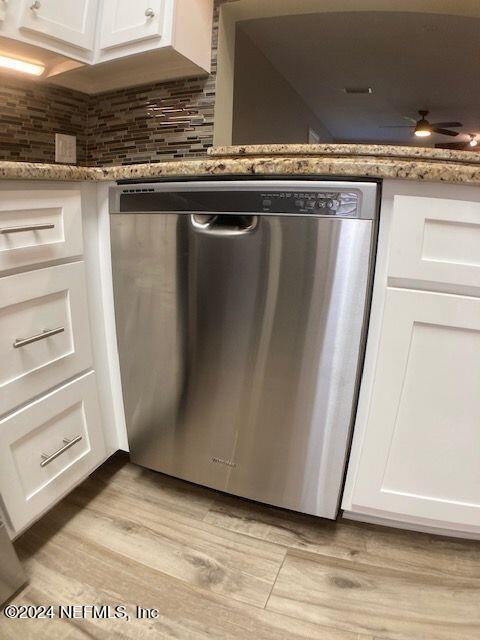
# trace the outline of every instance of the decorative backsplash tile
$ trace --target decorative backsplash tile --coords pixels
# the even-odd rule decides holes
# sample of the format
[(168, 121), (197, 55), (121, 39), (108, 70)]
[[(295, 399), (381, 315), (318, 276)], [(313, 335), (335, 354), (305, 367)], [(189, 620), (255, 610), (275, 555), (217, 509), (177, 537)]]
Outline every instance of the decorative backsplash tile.
[(87, 163), (94, 165), (122, 164), (201, 156), (212, 143), (213, 134), (214, 80), (210, 77), (188, 79), (150, 85), (102, 94), (90, 101), (87, 120), (88, 136)]
[(54, 162), (54, 131), (77, 135), (77, 163), (97, 166), (160, 161), (203, 156), (213, 140), (213, 127), (219, 6), (227, 0), (215, 0), (212, 42), (212, 73), (207, 77), (190, 78), (123, 89), (92, 96), (54, 86), (0, 76), (0, 160)]
[(86, 157), (86, 137), (88, 96), (84, 94), (59, 87), (50, 86), (33, 81), (15, 79), (2, 74), (0, 78), (0, 160), (41, 162), (52, 163), (55, 158), (54, 132), (77, 135), (77, 158), (79, 164), (84, 164)]

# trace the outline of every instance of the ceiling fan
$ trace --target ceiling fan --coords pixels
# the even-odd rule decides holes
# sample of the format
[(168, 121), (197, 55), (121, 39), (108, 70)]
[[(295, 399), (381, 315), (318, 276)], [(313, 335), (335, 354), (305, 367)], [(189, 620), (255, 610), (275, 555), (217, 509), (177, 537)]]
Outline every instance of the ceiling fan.
[(477, 134), (468, 134), (469, 138), (466, 140), (457, 141), (453, 142), (442, 142), (435, 144), (435, 147), (440, 148), (455, 150), (480, 151), (479, 142)]
[(389, 125), (381, 128), (413, 128), (413, 133), (418, 137), (427, 137), (435, 133), (451, 136), (458, 136), (459, 132), (451, 130), (451, 127), (455, 128), (463, 126), (462, 123), (454, 121), (430, 123), (427, 119), (428, 110), (418, 110), (420, 117), (418, 120), (407, 116), (403, 116), (404, 120), (408, 120), (412, 123), (408, 125)]

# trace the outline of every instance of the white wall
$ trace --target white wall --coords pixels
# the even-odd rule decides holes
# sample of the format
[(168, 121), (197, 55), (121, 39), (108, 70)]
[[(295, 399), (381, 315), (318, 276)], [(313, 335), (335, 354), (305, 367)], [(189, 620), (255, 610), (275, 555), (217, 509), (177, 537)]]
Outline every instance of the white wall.
[(264, 55), (252, 40), (241, 28), (237, 27), (235, 54), (235, 72), (233, 106), (232, 144), (291, 143), (308, 143), (308, 133), (310, 126), (318, 134), (321, 142), (332, 142), (332, 136), (302, 99), (292, 86)]
[(233, 94), (236, 23), (245, 20), (275, 16), (324, 12), (355, 11), (392, 11), (459, 15), (480, 17), (480, 0), (238, 0), (224, 3), (220, 8), (217, 59), (216, 92), (214, 124), (214, 145), (219, 146), (232, 144)]

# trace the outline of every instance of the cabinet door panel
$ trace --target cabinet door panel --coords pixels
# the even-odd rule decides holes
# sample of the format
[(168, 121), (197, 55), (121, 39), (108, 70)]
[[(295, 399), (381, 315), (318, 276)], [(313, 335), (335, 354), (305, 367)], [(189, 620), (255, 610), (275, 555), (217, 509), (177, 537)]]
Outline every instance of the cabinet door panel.
[(97, 6), (96, 0), (40, 0), (36, 3), (32, 0), (23, 0), (20, 27), (61, 41), (88, 50), (92, 50), (94, 43)]
[(133, 2), (129, 0), (106, 0), (103, 7), (102, 24), (100, 42), (100, 48), (105, 49), (143, 40), (150, 38), (158, 38), (162, 35), (163, 19), (163, 0), (137, 0)]
[(403, 520), (407, 517), (463, 528), (480, 528), (480, 299), (445, 294), (388, 288), (373, 390), (363, 445), (353, 495), (353, 510)]
[(393, 213), (390, 258), (388, 271), (389, 283), (401, 286), (426, 288), (470, 295), (480, 295), (480, 203), (474, 202), (412, 196), (395, 196)]

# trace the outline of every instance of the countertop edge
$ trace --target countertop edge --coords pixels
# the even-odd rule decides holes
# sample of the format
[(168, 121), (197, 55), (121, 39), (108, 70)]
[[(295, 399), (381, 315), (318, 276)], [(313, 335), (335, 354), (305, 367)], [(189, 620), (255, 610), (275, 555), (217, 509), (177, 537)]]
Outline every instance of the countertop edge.
[(98, 182), (124, 180), (137, 180), (157, 178), (174, 178), (220, 176), (326, 176), (383, 179), (394, 179), (476, 185), (480, 185), (480, 164), (452, 162), (414, 158), (363, 156), (358, 154), (337, 156), (333, 155), (296, 154), (288, 155), (273, 154), (269, 155), (234, 157), (218, 157), (212, 155), (195, 159), (105, 167), (85, 167), (62, 165), (0, 161), (0, 179), (12, 180), (89, 181)]
[(366, 144), (339, 144), (327, 143), (325, 144), (266, 144), (223, 146), (211, 147), (207, 150), (207, 154), (212, 157), (278, 156), (334, 156), (338, 157), (361, 156), (373, 156), (377, 158), (417, 159), (421, 160), (456, 162), (463, 164), (480, 164), (480, 152), (420, 147), (400, 145)]

